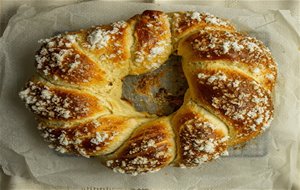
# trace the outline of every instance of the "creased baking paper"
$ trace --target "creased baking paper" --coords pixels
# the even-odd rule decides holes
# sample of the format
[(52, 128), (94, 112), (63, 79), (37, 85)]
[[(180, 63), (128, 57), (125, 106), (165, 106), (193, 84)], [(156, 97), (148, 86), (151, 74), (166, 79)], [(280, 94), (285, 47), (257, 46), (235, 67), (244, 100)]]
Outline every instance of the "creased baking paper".
[[(102, 2), (89, 2), (60, 7), (38, 7), (24, 6), (20, 7), (17, 13), (10, 21), (0, 41), (0, 127), (0, 164), (5, 173), (9, 175), (16, 175), (33, 178), (40, 182), (54, 185), (74, 187), (84, 187), (88, 186), (97, 187), (126, 188), (175, 189), (220, 189), (229, 188), (262, 189), (279, 188), (290, 189), (296, 174), (296, 164), (299, 141), (299, 135), (300, 123), (299, 119), (300, 83), (299, 75), (300, 71), (299, 56), (300, 32), (288, 11), (275, 11), (255, 12), (244, 10), (196, 6), (145, 4), (138, 3)], [(157, 173), (150, 174), (133, 177), (128, 175), (117, 174), (102, 166), (97, 159), (91, 159), (60, 155), (47, 148), (47, 144), (43, 142), (36, 128), (37, 123), (33, 120), (33, 115), (27, 110), (17, 95), (25, 83), (35, 71), (33, 65), (35, 51), (39, 48), (38, 39), (46, 38), (60, 32), (77, 30), (99, 24), (107, 24), (114, 21), (124, 20), (147, 9), (153, 9), (167, 11), (189, 10), (206, 11), (219, 16), (231, 19), (241, 31), (266, 34), (269, 47), (278, 63), (279, 69), (278, 82), (274, 98), (275, 102), (275, 117), (270, 129), (267, 140), (259, 143), (266, 143), (267, 152), (259, 156), (246, 156), (226, 157), (194, 169), (182, 169), (169, 167)]]

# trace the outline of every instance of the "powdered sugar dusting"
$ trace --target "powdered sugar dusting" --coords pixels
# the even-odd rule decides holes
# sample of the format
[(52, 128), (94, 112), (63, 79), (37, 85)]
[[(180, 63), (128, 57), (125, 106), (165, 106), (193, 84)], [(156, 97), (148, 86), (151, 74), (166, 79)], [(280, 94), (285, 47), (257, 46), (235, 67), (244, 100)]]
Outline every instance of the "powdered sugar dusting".
[(157, 171), (165, 164), (169, 162), (171, 158), (169, 149), (174, 147), (170, 147), (169, 143), (170, 139), (166, 139), (166, 132), (163, 126), (157, 125), (151, 125), (143, 130), (142, 134), (137, 133), (132, 136), (128, 141), (129, 142), (124, 149), (122, 148), (124, 151), (118, 153), (118, 157), (111, 159), (107, 160), (106, 165), (111, 168), (116, 172), (121, 173), (127, 173), (133, 175), (149, 172), (153, 172)]
[(93, 49), (98, 48), (96, 49), (101, 49), (107, 47), (109, 44), (110, 40), (115, 38), (115, 35), (122, 35), (123, 31), (121, 29), (126, 27), (127, 25), (128, 24), (124, 21), (120, 21), (111, 24), (111, 29), (101, 28), (103, 27), (98, 27), (94, 30), (87, 36), (87, 40), (89, 44), (89, 48)]
[(220, 154), (221, 154), (227, 150), (227, 144), (228, 136), (219, 137), (215, 135), (215, 131), (217, 127), (209, 122), (196, 118), (197, 119), (192, 119), (185, 122), (182, 127), (181, 132), (179, 135), (180, 139), (181, 152), (179, 164), (180, 167), (193, 167), (198, 166), (205, 162), (218, 158)]
[(221, 19), (209, 13), (205, 12), (200, 13), (198, 12), (194, 12), (190, 13), (186, 13), (188, 17), (190, 15), (191, 15), (190, 18), (194, 20), (197, 20), (199, 22), (203, 21), (207, 23), (208, 24), (210, 24), (220, 26), (227, 26), (229, 25), (228, 21), (227, 21), (223, 19)]
[[(95, 75), (95, 66), (93, 62), (88, 59), (86, 59), (86, 55), (84, 55), (71, 44), (76, 42), (76, 35), (67, 34), (66, 36), (58, 35), (50, 39), (42, 40), (40, 42), (44, 43), (42, 47), (35, 56), (36, 60), (36, 66), (38, 71), (45, 76), (54, 80), (63, 80), (72, 83), (85, 83), (90, 82)], [(84, 59), (84, 63), (82, 62)]]
[(165, 50), (163, 46), (159, 46), (152, 48), (150, 51), (151, 55), (154, 56), (162, 54)]
[(199, 23), (201, 20), (201, 16), (199, 12), (193, 12), (191, 16), (191, 19), (196, 19)]
[(152, 70), (159, 67), (166, 59), (167, 55), (171, 50), (171, 36), (170, 32), (168, 28), (169, 24), (168, 19), (166, 14), (157, 12), (157, 13), (147, 15), (147, 13), (141, 15), (140, 21), (137, 22), (135, 32), (135, 45), (134, 43), (135, 48), (133, 56), (134, 65), (143, 65), (143, 67), (149, 70)]
[[(261, 130), (262, 126), (269, 122), (271, 113), (273, 112), (273, 109), (269, 92), (264, 90), (259, 84), (251, 79), (245, 78), (239, 75), (220, 71), (216, 72), (212, 72), (210, 76), (198, 78), (199, 83), (202, 87), (208, 91), (211, 97), (204, 97), (208, 101), (207, 103), (212, 106), (213, 110), (223, 115), (231, 121), (230, 121), (235, 128), (240, 137), (245, 137), (252, 134), (255, 131)], [(227, 80), (224, 80), (225, 77), (219, 77), (225, 75)], [(205, 71), (203, 74), (208, 75)], [(199, 75), (201, 72), (196, 74)]]
[(91, 47), (91, 48), (95, 48), (95, 47), (99, 48), (99, 49), (104, 47), (107, 46), (108, 42), (110, 38), (109, 33), (100, 29), (98, 29), (94, 31), (88, 36), (88, 42), (90, 43)]
[[(56, 91), (52, 90), (48, 87), (40, 84), (39, 83), (29, 82), (27, 88), (19, 93), (20, 98), (26, 103), (27, 107), (31, 109), (34, 113), (46, 118), (53, 119), (55, 118), (66, 119), (79, 117), (81, 115), (83, 116), (87, 114), (89, 110), (89, 103), (85, 102), (78, 103), (76, 98), (70, 95), (64, 96), (60, 96)], [(75, 104), (80, 109), (74, 109)]]
[(57, 127), (48, 126), (48, 125), (44, 123), (40, 123), (38, 128), (41, 132), (41, 134), (45, 140), (51, 143), (51, 147), (58, 151), (62, 150), (66, 152), (76, 153), (86, 157), (93, 155), (98, 154), (105, 152), (111, 141), (113, 141), (116, 136), (120, 133), (116, 131), (99, 131), (95, 132), (95, 120), (100, 124), (101, 118), (87, 122), (86, 123), (67, 126)]
[(263, 44), (263, 43), (256, 39), (251, 37), (247, 37), (237, 32), (228, 32), (208, 29), (206, 30), (202, 30), (197, 34), (195, 34), (190, 37), (190, 41), (186, 40), (191, 46), (191, 48), (197, 56), (203, 59), (213, 60), (222, 58), (223, 59), (227, 59), (233, 61), (237, 64), (242, 65), (247, 68), (249, 72), (257, 76), (258, 73), (261, 73), (262, 77), (260, 77), (260, 81), (264, 81), (265, 85), (272, 87), (275, 84), (267, 82), (266, 78), (270, 80), (275, 79), (277, 71), (275, 66), (275, 62), (269, 50)]
[(75, 35), (66, 35), (66, 39), (72, 43), (75, 43), (76, 41), (77, 36)]
[(221, 27), (230, 29), (234, 29), (234, 28), (230, 23), (230, 22), (224, 19), (222, 19), (213, 15), (209, 13), (204, 12), (200, 13), (196, 11), (194, 12), (179, 13), (175, 13), (174, 12), (172, 21), (173, 29), (175, 34), (174, 39), (175, 37), (175, 41), (177, 41), (177, 35), (183, 33), (191, 27), (195, 26), (199, 24), (203, 25), (206, 24), (208, 28), (209, 27)]
[(97, 145), (105, 141), (109, 136), (107, 133), (103, 132), (96, 132), (96, 134), (95, 138), (93, 138), (91, 139), (91, 143), (93, 143)]

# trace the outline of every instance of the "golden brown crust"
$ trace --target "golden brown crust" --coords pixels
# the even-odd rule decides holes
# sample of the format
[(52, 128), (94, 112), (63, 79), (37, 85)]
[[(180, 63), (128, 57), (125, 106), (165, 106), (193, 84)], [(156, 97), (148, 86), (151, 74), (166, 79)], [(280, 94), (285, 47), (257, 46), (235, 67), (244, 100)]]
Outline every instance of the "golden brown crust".
[(221, 135), (213, 130), (215, 126), (208, 122), (199, 118), (194, 118), (196, 119), (190, 120), (185, 122), (180, 129), (179, 134), (179, 140), (178, 142), (180, 146), (180, 152), (178, 152), (177, 156), (181, 156), (180, 161), (177, 161), (180, 167), (193, 167), (198, 166), (205, 162), (210, 161), (217, 158), (226, 151), (227, 147), (226, 142), (227, 138)]
[(67, 84), (74, 84), (86, 86), (89, 85), (93, 85), (100, 81), (106, 81), (105, 76), (105, 72), (99, 68), (96, 62), (95, 62), (89, 57), (80, 50), (74, 45), (74, 35), (59, 35), (52, 38), (41, 41), (43, 44), (39, 51), (37, 52), (36, 57), (36, 67), (38, 72), (46, 78), (51, 79), (54, 81), (61, 81)]
[(105, 161), (107, 167), (112, 168), (115, 172), (126, 173), (136, 175), (140, 173), (151, 172), (157, 171), (166, 166), (174, 159), (175, 155), (175, 146), (174, 137), (169, 120), (170, 119), (166, 117), (155, 120), (139, 127), (125, 143), (112, 155), (107, 157)]
[(205, 162), (210, 161), (217, 158), (221, 155), (228, 155), (227, 146), (229, 137), (228, 134), (227, 127), (220, 121), (208, 112), (194, 103), (189, 97), (186, 101), (184, 105), (177, 111), (172, 120), (172, 122), (177, 138), (177, 154), (174, 163), (175, 166), (186, 167), (195, 167), (200, 165)]
[(134, 17), (135, 22), (134, 31), (134, 42), (132, 57), (132, 62), (130, 74), (140, 74), (148, 72), (157, 68), (165, 62), (168, 58), (171, 52), (171, 35), (169, 23), (167, 15), (165, 13), (158, 11), (144, 11), (143, 14)]
[(99, 57), (100, 61), (105, 61), (113, 63), (117, 66), (122, 62), (127, 61), (130, 57), (130, 48), (132, 44), (128, 41), (128, 35), (131, 35), (131, 29), (128, 23), (124, 21), (118, 21), (120, 22), (115, 22), (110, 25), (98, 26), (87, 31), (86, 37), (84, 42), (80, 44), (82, 48), (83, 47), (88, 49), (92, 53)]
[[(133, 17), (127, 21), (121, 21), (76, 32), (70, 32), (40, 41), (44, 43), (36, 55), (36, 67), (39, 74), (33, 78), (19, 95), (26, 105), (37, 117), (42, 135), (56, 151), (76, 154), (88, 157), (101, 155), (107, 167), (121, 173), (137, 174), (156, 171), (172, 163), (176, 166), (194, 167), (228, 153), (226, 147), (248, 141), (263, 132), (269, 125), (273, 115), (273, 106), (270, 94), (274, 87), (277, 75), (277, 66), (269, 50), (260, 41), (237, 32), (232, 24), (227, 20), (216, 17), (208, 13), (191, 12), (165, 13), (158, 11), (146, 11)], [(183, 61), (182, 66), (190, 88), (186, 93), (183, 105), (177, 112), (166, 117), (159, 117), (135, 111), (133, 107), (121, 99), (122, 89), (122, 78), (130, 74), (136, 75), (151, 71), (164, 64), (172, 52), (181, 56)], [(144, 81), (140, 84), (157, 84), (154, 82)], [(148, 90), (144, 86), (139, 89)]]
[(208, 13), (202, 12), (203, 13), (197, 12), (177, 12), (173, 13), (169, 13), (170, 20), (172, 33), (172, 40), (175, 45), (180, 39), (181, 39), (197, 31), (205, 29), (221, 30), (228, 31), (235, 31), (235, 27), (227, 20), (220, 18)]
[(240, 33), (236, 32), (231, 32), (215, 30), (202, 30), (199, 32), (191, 35), (186, 39), (181, 42), (179, 49), (179, 55), (183, 55), (187, 58), (189, 62), (206, 61), (207, 65), (219, 63), (224, 60), (221, 64), (231, 66), (240, 67), (254, 77), (259, 79), (268, 90), (272, 91), (277, 75), (277, 68), (273, 58), (268, 48), (265, 47), (262, 42), (259, 41), (254, 38), (248, 37)]
[(273, 107), (270, 94), (258, 83), (250, 77), (238, 71), (226, 70), (225, 69), (213, 70), (198, 69), (191, 73), (188, 79), (190, 84), (192, 97), (202, 106), (218, 117), (231, 128), (230, 130), (232, 139), (230, 144), (233, 145), (247, 141), (261, 133), (271, 122), (273, 114)]
[(81, 155), (86, 157), (98, 155), (102, 155), (107, 154), (113, 152), (117, 148), (128, 138), (131, 133), (137, 126), (137, 121), (133, 118), (126, 117), (122, 116), (112, 115), (107, 115), (79, 123), (74, 123), (70, 125), (65, 124), (64, 126), (60, 126), (54, 123), (48, 122), (41, 120), (38, 127), (41, 132), (42, 136), (50, 143), (49, 147), (53, 148), (58, 151), (62, 153), (73, 153)]
[(124, 21), (119, 21), (108, 25), (97, 26), (87, 30), (83, 30), (82, 32), (78, 34), (78, 46), (97, 62), (101, 68), (103, 67), (113, 69), (111, 68), (118, 69), (125, 69), (127, 75), (127, 70), (129, 63), (128, 59), (130, 59), (131, 55), (130, 49), (132, 45), (132, 35), (131, 26), (128, 22)]
[(107, 113), (107, 109), (101, 104), (100, 99), (93, 95), (86, 92), (82, 92), (78, 90), (55, 86), (49, 83), (44, 81), (40, 78), (34, 78), (27, 83), (26, 87), (20, 94), (21, 99), (25, 102), (28, 108), (39, 117), (48, 120), (59, 121), (71, 121), (91, 117), (97, 114), (98, 115), (102, 113)]

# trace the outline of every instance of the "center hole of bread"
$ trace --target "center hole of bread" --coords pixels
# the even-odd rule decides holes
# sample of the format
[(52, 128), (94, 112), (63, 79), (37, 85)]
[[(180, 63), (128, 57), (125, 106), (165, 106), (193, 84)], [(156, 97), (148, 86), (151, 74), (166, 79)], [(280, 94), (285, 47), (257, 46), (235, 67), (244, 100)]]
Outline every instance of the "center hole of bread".
[(122, 99), (127, 101), (133, 105), (137, 111), (143, 112), (147, 112), (151, 114), (155, 114), (159, 116), (163, 116), (168, 115), (176, 111), (183, 103), (184, 95), (188, 87), (188, 85), (182, 69), (181, 62), (181, 57), (177, 56), (171, 55), (164, 65), (153, 71), (145, 74), (139, 75), (131, 75), (127, 76), (123, 79), (122, 94)]

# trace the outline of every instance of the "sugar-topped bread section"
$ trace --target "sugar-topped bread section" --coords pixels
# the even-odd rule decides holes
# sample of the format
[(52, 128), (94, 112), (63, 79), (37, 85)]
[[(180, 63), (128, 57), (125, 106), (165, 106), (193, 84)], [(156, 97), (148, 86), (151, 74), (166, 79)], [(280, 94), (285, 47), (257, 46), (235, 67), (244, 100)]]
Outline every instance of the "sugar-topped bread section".
[(173, 43), (176, 46), (179, 40), (184, 37), (189, 35), (194, 32), (199, 30), (208, 29), (230, 31), (235, 31), (235, 27), (227, 20), (222, 18), (217, 17), (209, 13), (189, 12), (177, 12), (175, 13), (169, 13), (171, 26)]
[[(41, 41), (41, 48), (37, 51), (35, 64), (37, 72), (26, 85), (19, 95), (29, 110), (33, 112), (39, 124), (38, 128), (43, 138), (49, 143), (49, 147), (61, 153), (71, 154), (87, 157), (100, 157), (99, 162), (116, 172), (134, 175), (157, 171), (169, 165), (185, 168), (196, 167), (227, 155), (229, 147), (245, 143), (261, 134), (270, 126), (274, 110), (272, 96), (277, 76), (277, 66), (268, 48), (259, 40), (238, 32), (229, 20), (217, 17), (209, 13), (191, 12), (180, 12), (166, 13), (154, 10), (147, 10), (124, 21), (117, 21), (107, 25), (99, 25), (77, 31), (64, 33)], [(152, 71), (164, 64), (170, 55), (181, 56), (183, 72), (189, 87), (185, 94), (183, 104), (177, 111), (166, 116), (138, 112), (133, 106), (121, 98), (123, 78), (128, 75), (138, 75)]]
[(127, 75), (130, 61), (132, 44), (133, 42), (131, 25), (125, 21), (118, 21), (108, 25), (103, 25), (92, 27), (91, 29), (83, 30), (78, 34), (78, 38), (79, 42), (78, 44), (80, 48), (96, 61), (100, 67), (105, 69), (111, 80), (115, 77), (123, 74)]
[(65, 121), (65, 122), (83, 119), (95, 116), (96, 115), (102, 115), (109, 112), (107, 108), (103, 104), (101, 99), (93, 94), (86, 92), (82, 92), (76, 89), (71, 89), (66, 87), (54, 85), (46, 81), (42, 78), (38, 77), (34, 77), (30, 82), (28, 82), (24, 90), (19, 94), (21, 98), (25, 101), (26, 105), (32, 112), (36, 114), (38, 118), (50, 121)]
[(221, 122), (218, 118), (211, 114), (191, 100), (190, 92), (186, 92), (185, 103), (175, 114), (172, 120), (172, 123), (174, 127), (177, 139), (176, 138), (177, 146), (177, 156), (173, 163), (177, 166), (184, 168), (189, 167), (195, 167), (212, 160), (217, 158), (222, 155), (228, 155), (227, 149), (228, 145), (227, 143), (229, 138), (227, 126)]
[[(277, 76), (277, 67), (276, 63), (272, 57), (270, 50), (264, 46), (262, 42), (256, 39), (237, 32), (230, 32), (222, 30), (202, 30), (199, 32), (189, 36), (181, 45), (182, 49), (179, 49), (179, 54), (185, 54), (195, 61), (199, 60), (206, 61), (209, 63), (208, 67), (233, 67), (239, 69), (244, 72), (253, 77), (253, 79), (258, 80), (267, 89), (271, 91), (274, 86), (274, 81)], [(212, 62), (214, 60), (218, 60), (220, 61)]]
[(159, 11), (146, 11), (141, 15), (135, 17), (130, 21), (134, 26), (134, 43), (132, 49), (132, 63), (131, 67), (130, 74), (140, 74), (151, 71), (159, 67), (167, 60), (171, 53), (172, 46), (171, 45), (171, 35), (170, 26), (168, 18), (166, 14)]
[(269, 126), (272, 119), (273, 112), (273, 108), (271, 100), (271, 95), (264, 88), (251, 78), (237, 71), (227, 70), (223, 70), (198, 70), (194, 72), (195, 74), (190, 77), (191, 82), (190, 83), (193, 88), (191, 90), (193, 98), (205, 108), (220, 118), (230, 129), (232, 139), (230, 141), (231, 144), (237, 144), (245, 141), (245, 139), (253, 138), (263, 131)]
[(61, 34), (51, 38), (38, 41), (42, 44), (42, 46), (36, 55), (36, 67), (41, 76), (56, 83), (64, 85), (78, 86), (78, 85), (87, 87), (91, 86), (95, 86), (103, 81), (106, 81), (105, 76), (105, 72), (98, 66), (96, 62), (91, 59), (91, 57), (85, 54), (76, 46), (76, 35), (66, 34), (68, 35), (61, 35)]
[(38, 128), (45, 139), (49, 143), (49, 147), (54, 149), (60, 153), (73, 152), (85, 157), (100, 155), (104, 155), (112, 152), (118, 148), (130, 135), (140, 122), (132, 118), (123, 116), (115, 115), (106, 115), (101, 117), (95, 117), (86, 121), (70, 123), (61, 127), (57, 127), (56, 123), (47, 122), (43, 121), (40, 122)]
[(104, 161), (107, 167), (111, 168), (115, 171), (121, 173), (126, 173), (134, 175), (141, 174), (139, 173), (154, 172), (160, 170), (161, 168), (170, 164), (174, 160), (175, 154), (175, 149), (174, 134), (170, 122), (170, 118), (166, 117), (163, 117), (154, 121), (141, 125), (121, 147), (112, 156), (108, 156)]

